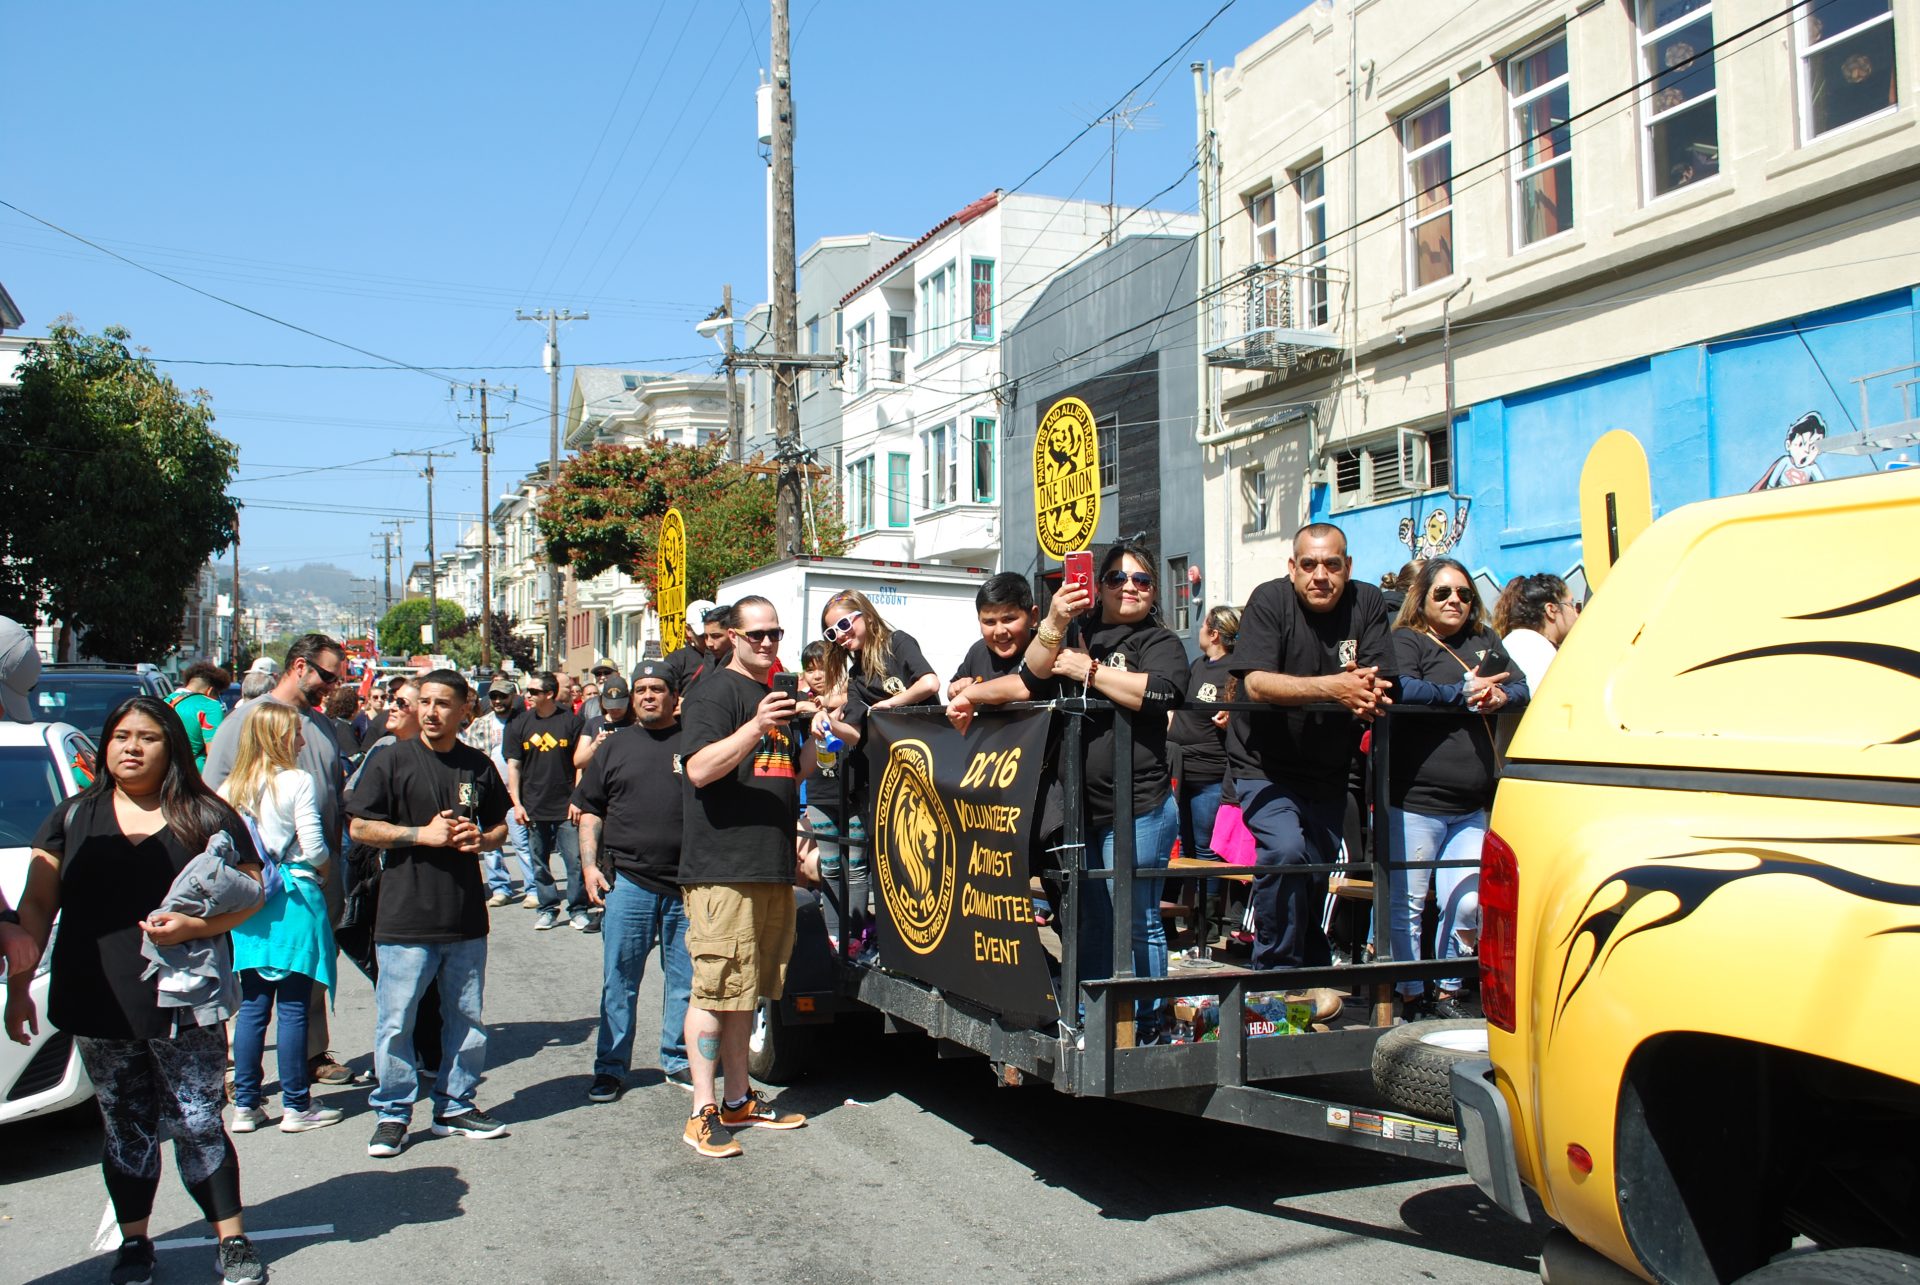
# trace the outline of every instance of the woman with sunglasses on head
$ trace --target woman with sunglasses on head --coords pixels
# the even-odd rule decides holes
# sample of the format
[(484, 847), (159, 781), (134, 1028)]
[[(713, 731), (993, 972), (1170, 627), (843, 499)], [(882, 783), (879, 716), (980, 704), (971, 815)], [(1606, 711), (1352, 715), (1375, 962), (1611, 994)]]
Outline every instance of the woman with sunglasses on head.
[[(1178, 813), (1170, 786), (1167, 714), (1181, 704), (1190, 666), (1179, 638), (1160, 625), (1157, 611), (1153, 554), (1134, 540), (1110, 545), (1100, 562), (1093, 595), (1078, 584), (1065, 584), (1054, 596), (1027, 652), (1027, 669), (1037, 680), (1060, 679), (1084, 687), (1088, 695), (1142, 715), (1131, 722), (1134, 730), (1132, 799), (1135, 879), (1129, 916), (1135, 973), (1145, 978), (1167, 975), (1167, 944), (1159, 909), (1161, 880), (1153, 872), (1165, 870), (1178, 829)], [(1090, 715), (1085, 731), (1087, 868), (1111, 869), (1113, 859), (1115, 713), (1101, 710)], [(1111, 976), (1115, 911), (1108, 881), (1090, 881), (1081, 925), (1080, 976), (1087, 981)], [(1142, 1005), (1141, 1043), (1156, 1038), (1163, 1004)]]
[[(87, 791), (52, 811), (36, 836), (20, 911), (21, 923), (43, 950), (57, 913), (62, 923), (53, 951), (47, 1020), (73, 1037), (94, 1088), (105, 1126), (104, 1178), (122, 1241), (111, 1279), (128, 1282), (150, 1281), (155, 1258), (148, 1223), (160, 1180), (162, 1123), (170, 1127), (179, 1177), (217, 1235), (217, 1268), (230, 1285), (265, 1280), (265, 1268), (243, 1229), (237, 1157), (223, 1124), (226, 997), (204, 1009), (162, 1006), (159, 975), (149, 970), (142, 943), (164, 947), (215, 938), (214, 965), (230, 968), (224, 936), (259, 908), (202, 917), (162, 910), (174, 881), (222, 833), (230, 840), (240, 875), (260, 879), (261, 867), (242, 820), (200, 779), (183, 725), (165, 703), (142, 694), (115, 707), (102, 728), (100, 772)], [(10, 976), (5, 1020), (8, 1036), (23, 1045), (39, 1024), (25, 975)]]
[[(1512, 578), (1501, 593), (1492, 612), (1492, 624), (1517, 668), (1516, 674), (1527, 682), (1530, 692), (1537, 691), (1562, 642), (1579, 618), (1580, 608), (1563, 579), (1548, 572)], [(1504, 759), (1520, 720), (1518, 713), (1501, 717), (1496, 738), (1498, 750)]]
[[(1395, 862), (1478, 862), (1498, 774), (1493, 715), (1522, 708), (1530, 697), (1526, 683), (1488, 623), (1467, 570), (1453, 558), (1436, 558), (1421, 567), (1396, 620), (1392, 640), (1401, 704), (1449, 707), (1450, 713), (1416, 714), (1396, 719), (1390, 732), (1388, 819)], [(1388, 878), (1393, 957), (1401, 961), (1419, 958), (1420, 927), (1430, 886), (1437, 899), (1436, 956), (1454, 958), (1476, 954), (1479, 920), (1477, 864), (1390, 869)], [(1463, 996), (1463, 979), (1442, 979), (1431, 1005), (1422, 1005), (1422, 983), (1401, 983), (1402, 1004), (1444, 1018), (1477, 1017)]]

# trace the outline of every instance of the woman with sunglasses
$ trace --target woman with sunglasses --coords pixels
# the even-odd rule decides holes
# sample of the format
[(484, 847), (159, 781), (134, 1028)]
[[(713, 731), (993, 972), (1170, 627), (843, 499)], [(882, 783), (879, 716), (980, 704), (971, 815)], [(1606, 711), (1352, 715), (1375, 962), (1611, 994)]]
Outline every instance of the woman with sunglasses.
[[(1390, 740), (1388, 823), (1395, 863), (1459, 862), (1463, 865), (1390, 868), (1388, 881), (1393, 957), (1400, 960), (1418, 959), (1420, 930), (1429, 887), (1437, 899), (1436, 956), (1454, 958), (1476, 954), (1479, 919), (1477, 866), (1498, 773), (1493, 714), (1523, 707), (1529, 698), (1527, 685), (1488, 622), (1466, 569), (1452, 558), (1436, 558), (1421, 567), (1396, 620), (1392, 640), (1402, 704), (1444, 706), (1457, 712), (1409, 715), (1395, 719)], [(1442, 979), (1432, 1003), (1423, 1006), (1421, 982), (1400, 984), (1402, 1005), (1444, 1018), (1477, 1017), (1462, 995), (1464, 980)]]
[[(1120, 541), (1105, 551), (1096, 576), (1097, 598), (1079, 585), (1065, 585), (1056, 593), (1027, 653), (1027, 668), (1037, 679), (1061, 679), (1085, 688), (1087, 694), (1142, 716), (1132, 720), (1134, 735), (1132, 795), (1135, 881), (1129, 914), (1135, 974), (1148, 978), (1167, 975), (1168, 951), (1159, 909), (1161, 881), (1152, 874), (1166, 868), (1178, 828), (1178, 815), (1170, 784), (1167, 714), (1181, 704), (1190, 668), (1180, 638), (1161, 626), (1157, 611), (1153, 554), (1137, 541)], [(1090, 716), (1085, 731), (1087, 868), (1110, 869), (1113, 863), (1115, 713), (1101, 710)], [(1081, 924), (1080, 976), (1089, 981), (1112, 975), (1114, 909), (1109, 882), (1090, 882)], [(1157, 1037), (1163, 1004), (1143, 1004), (1141, 1043)]]

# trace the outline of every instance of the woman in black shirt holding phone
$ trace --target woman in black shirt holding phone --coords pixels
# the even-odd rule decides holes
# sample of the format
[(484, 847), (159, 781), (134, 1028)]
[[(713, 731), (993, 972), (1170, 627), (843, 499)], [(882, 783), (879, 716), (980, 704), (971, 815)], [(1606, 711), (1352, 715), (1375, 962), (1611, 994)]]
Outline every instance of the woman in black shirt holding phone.
[[(1121, 541), (1110, 546), (1099, 561), (1093, 592), (1065, 580), (1027, 652), (1027, 669), (1037, 680), (1062, 679), (1085, 688), (1086, 693), (1143, 716), (1135, 719), (1132, 787), (1135, 877), (1130, 917), (1135, 975), (1165, 977), (1169, 957), (1159, 910), (1161, 880), (1153, 874), (1166, 867), (1179, 825), (1171, 788), (1167, 746), (1168, 712), (1180, 705), (1189, 667), (1181, 640), (1158, 622), (1154, 554), (1136, 541)], [(1113, 861), (1115, 713), (1101, 710), (1088, 717), (1085, 745), (1087, 869), (1110, 869)], [(1081, 924), (1080, 976), (1089, 981), (1112, 974), (1114, 913), (1110, 883), (1090, 882)], [(1149, 1026), (1136, 1037), (1144, 1042), (1154, 1038), (1158, 1004), (1144, 1004), (1142, 1016)]]

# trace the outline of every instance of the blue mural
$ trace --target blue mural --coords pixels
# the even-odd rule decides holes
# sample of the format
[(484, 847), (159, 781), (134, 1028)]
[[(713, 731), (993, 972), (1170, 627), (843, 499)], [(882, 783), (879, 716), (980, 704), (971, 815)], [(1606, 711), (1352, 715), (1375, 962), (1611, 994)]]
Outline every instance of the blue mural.
[(1915, 306), (1920, 290), (1907, 289), (1472, 405), (1457, 415), (1453, 461), (1456, 495), (1439, 492), (1368, 508), (1330, 512), (1328, 488), (1314, 489), (1313, 519), (1335, 522), (1346, 531), (1357, 562), (1372, 577), (1409, 559), (1446, 553), (1473, 569), (1482, 586), (1498, 586), (1514, 575), (1548, 570), (1581, 584), (1577, 483), (1589, 448), (1605, 431), (1625, 427), (1638, 437), (1648, 453), (1655, 514), (1705, 498), (1849, 476), (1889, 466), (1889, 455), (1832, 454), (1824, 449), (1828, 439), (1861, 429), (1861, 380), (1869, 391), (1868, 419), (1877, 426), (1912, 417), (1901, 384), (1920, 370), (1867, 379), (1920, 361)]

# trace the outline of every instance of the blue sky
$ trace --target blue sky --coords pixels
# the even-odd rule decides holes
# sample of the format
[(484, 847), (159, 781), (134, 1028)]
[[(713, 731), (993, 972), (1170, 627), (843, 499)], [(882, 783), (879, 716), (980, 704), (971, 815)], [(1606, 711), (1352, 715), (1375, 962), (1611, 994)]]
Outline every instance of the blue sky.
[[(691, 331), (731, 280), (740, 311), (765, 294), (764, 166), (755, 143), (753, 88), (766, 62), (767, 3), (737, 0), (660, 5), (575, 2), (547, 4), (9, 5), (0, 55), (8, 121), (0, 134), (0, 198), (193, 286), (381, 356), (519, 387), (519, 404), (496, 414), (495, 495), (546, 456), (547, 379), (539, 369), (541, 326), (513, 321), (514, 308), (569, 307), (592, 315), (561, 335), (567, 362), (711, 370), (713, 346)], [(1220, 1), (933, 5), (794, 0), (798, 241), (870, 230), (912, 237), (986, 191), (1017, 183), (1186, 40)], [(381, 517), (424, 515), (424, 482), (392, 449), (448, 448), (436, 492), (443, 552), (482, 502), (465, 396), (416, 371), (271, 368), (383, 363), (194, 294), (0, 207), (0, 278), (38, 333), (64, 313), (89, 330), (120, 324), (185, 387), (210, 390), (220, 430), (241, 446), (244, 556), (248, 565), (330, 561), (376, 576)], [(1119, 145), (1118, 199), (1139, 202), (1177, 179), (1195, 146), (1190, 61), (1222, 64), (1302, 7), (1296, 0), (1238, 0), (1139, 93), (1155, 103)], [(1107, 131), (1098, 128), (1029, 184), (1030, 192), (1105, 200)], [(1191, 211), (1196, 191), (1187, 179), (1159, 204)], [(405, 531), (409, 561), (424, 548), (424, 522)]]

